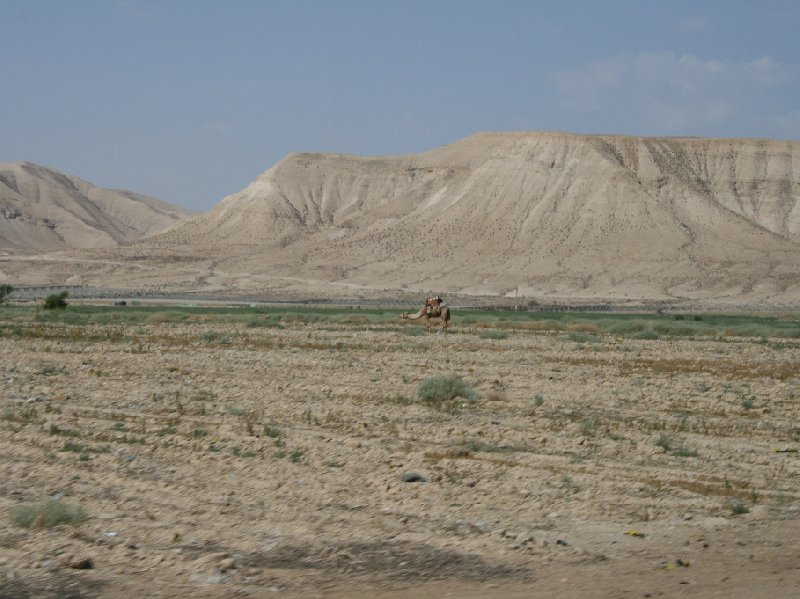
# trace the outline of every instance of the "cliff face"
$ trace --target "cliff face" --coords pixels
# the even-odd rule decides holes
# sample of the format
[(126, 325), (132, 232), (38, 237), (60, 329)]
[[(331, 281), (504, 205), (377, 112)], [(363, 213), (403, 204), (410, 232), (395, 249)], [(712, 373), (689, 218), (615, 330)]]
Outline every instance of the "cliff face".
[(146, 236), (164, 231), (192, 213), (177, 206), (132, 192), (99, 188), (78, 178), (44, 167), (23, 163), (0, 164), (0, 249), (17, 253), (38, 253), (46, 251), (86, 248), (112, 247), (132, 242)]
[(760, 288), (767, 294), (800, 294), (800, 143), (762, 140), (589, 136), (555, 133), (482, 133), (429, 152), (410, 156), (371, 158), (314, 154), (291, 155), (207, 213), (143, 244), (160, 253), (175, 251), (220, 257), (219, 268), (372, 287), (455, 290), (470, 293), (573, 294), (631, 298), (746, 294)]

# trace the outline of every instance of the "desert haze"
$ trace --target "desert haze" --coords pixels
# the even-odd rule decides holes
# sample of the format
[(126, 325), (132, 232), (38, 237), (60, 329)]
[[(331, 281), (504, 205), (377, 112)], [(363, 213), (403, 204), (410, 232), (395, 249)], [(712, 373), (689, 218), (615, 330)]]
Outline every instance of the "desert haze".
[(1, 264), (8, 280), (25, 283), (27, 275), (56, 285), (67, 280), (95, 286), (191, 291), (324, 291), (354, 294), (382, 290), (539, 298), (603, 299), (610, 301), (662, 300), (735, 303), (796, 304), (800, 298), (800, 146), (799, 142), (739, 139), (660, 138), (552, 133), (479, 133), (447, 146), (416, 155), (364, 158), (333, 154), (293, 154), (266, 171), (243, 190), (227, 197), (210, 210), (163, 232), (116, 248), (38, 256), (35, 276), (29, 261), (6, 260)]

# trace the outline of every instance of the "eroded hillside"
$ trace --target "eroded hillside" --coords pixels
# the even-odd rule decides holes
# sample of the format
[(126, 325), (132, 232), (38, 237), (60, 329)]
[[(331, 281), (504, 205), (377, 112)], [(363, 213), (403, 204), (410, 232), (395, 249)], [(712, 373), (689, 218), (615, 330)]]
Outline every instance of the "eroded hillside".
[(78, 248), (111, 247), (132, 242), (146, 236), (162, 232), (190, 215), (190, 211), (153, 198), (127, 191), (99, 188), (79, 178), (48, 168), (25, 162), (0, 164), (0, 249), (13, 252), (30, 253)]
[[(562, 133), (480, 133), (446, 146), (416, 155), (365, 158), (332, 154), (293, 154), (271, 168), (241, 191), (229, 196), (208, 212), (125, 248), (75, 255), (70, 264), (43, 261), (38, 267), (42, 281), (56, 282), (64, 278), (92, 285), (211, 291), (248, 290), (368, 294), (381, 289), (541, 298), (604, 298), (612, 301), (675, 300), (778, 304), (800, 304), (800, 143), (787, 141), (573, 135)], [(4, 265), (8, 278), (19, 276), (21, 265)]]
[(377, 287), (443, 288), (476, 293), (584, 293), (618, 297), (745, 294), (757, 288), (769, 294), (797, 293), (800, 279), (800, 188), (797, 143), (760, 140), (683, 139), (586, 136), (555, 133), (484, 133), (420, 155), (374, 158), (296, 153), (268, 170), (242, 191), (228, 197), (208, 213), (149, 242), (153, 250), (216, 254), (222, 258), (216, 266), (219, 273), (241, 271)]

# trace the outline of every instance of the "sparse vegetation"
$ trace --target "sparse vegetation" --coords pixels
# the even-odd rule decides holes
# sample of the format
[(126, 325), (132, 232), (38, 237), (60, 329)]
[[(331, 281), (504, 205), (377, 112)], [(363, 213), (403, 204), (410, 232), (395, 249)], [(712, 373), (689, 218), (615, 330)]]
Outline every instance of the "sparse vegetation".
[(665, 452), (670, 452), (672, 449), (672, 441), (667, 435), (661, 434), (655, 441), (655, 445), (664, 449)]
[(732, 500), (728, 505), (730, 512), (735, 515), (740, 515), (745, 514), (749, 512), (749, 507), (745, 503), (740, 500)]
[(498, 340), (507, 339), (509, 335), (507, 331), (489, 329), (478, 331), (478, 336), (483, 339), (493, 339)]
[(425, 378), (419, 383), (416, 393), (418, 398), (423, 402), (436, 406), (440, 406), (445, 403), (460, 398), (468, 402), (476, 400), (478, 395), (474, 389), (459, 376), (455, 374)]
[[(279, 524), (273, 506), (292, 500), (323, 508), (321, 529), (345, 537), (344, 521), (371, 525), (368, 516), (383, 509), (380, 527), (425, 526), (439, 543), (482, 540), (513, 554), (530, 550), (527, 526), (549, 525), (542, 513), (581, 513), (586, 522), (670, 519), (679, 528), (687, 511), (696, 519), (759, 507), (759, 518), (793, 514), (800, 504), (793, 472), (800, 434), (792, 415), (800, 392), (800, 342), (789, 339), (798, 326), (796, 318), (703, 316), (703, 321), (656, 314), (555, 314), (478, 310), (456, 317), (450, 337), (406, 336), (425, 327), (398, 326), (396, 311), (373, 309), (365, 319), (341, 308), (207, 308), (130, 306), (121, 311), (72, 303), (66, 311), (45, 311), (39, 306), (13, 304), (0, 307), (0, 344), (6, 356), (2, 369), (5, 394), (0, 399), (0, 437), (7, 453), (25, 464), (42, 464), (42, 475), (22, 477), (23, 468), (8, 469), (9, 489), (65, 490), (106, 512), (111, 504), (122, 525), (109, 521), (98, 526), (136, 540), (143, 553), (161, 550), (179, 527), (185, 537), (184, 552), (194, 551), (190, 543), (230, 526), (226, 547), (247, 531), (249, 510), (258, 499), (265, 526)], [(384, 500), (386, 493), (417, 493), (426, 489), (401, 482), (407, 472), (423, 473), (430, 481), (430, 501), (408, 500), (397, 510)], [(467, 505), (473, 492), (481, 497), (463, 516), (437, 509), (443, 486), (454, 506)], [(197, 513), (183, 512), (179, 526), (170, 517), (185, 507), (187, 493), (197, 497)], [(109, 473), (125, 476), (132, 486), (96, 484)], [(625, 502), (608, 501), (612, 486), (625, 490)], [(632, 340), (635, 334), (653, 330), (658, 337), (646, 343)], [(213, 506), (214, 528), (206, 525), (205, 505)], [(574, 525), (564, 518), (565, 535)]]
[(11, 520), (17, 526), (25, 528), (34, 528), (38, 529), (49, 528), (62, 524), (77, 525), (83, 522), (87, 517), (87, 512), (81, 507), (63, 501), (59, 498), (48, 498), (38, 502), (18, 505), (11, 508)]

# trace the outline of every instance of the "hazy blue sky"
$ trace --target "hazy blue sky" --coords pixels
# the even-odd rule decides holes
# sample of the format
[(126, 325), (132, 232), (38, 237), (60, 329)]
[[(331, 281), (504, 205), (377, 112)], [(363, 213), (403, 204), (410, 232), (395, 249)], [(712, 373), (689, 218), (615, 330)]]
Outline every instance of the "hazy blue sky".
[(237, 190), (292, 151), (318, 151), (368, 155), (412, 153), (447, 144), (480, 130), (558, 130), (576, 132), (800, 139), (800, 1), (697, 0), (475, 1), (332, 0), (328, 1), (78, 0), (0, 0), (1, 114), (0, 161), (27, 160), (79, 176), (101, 186), (125, 188), (203, 211)]

